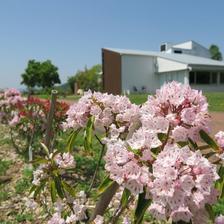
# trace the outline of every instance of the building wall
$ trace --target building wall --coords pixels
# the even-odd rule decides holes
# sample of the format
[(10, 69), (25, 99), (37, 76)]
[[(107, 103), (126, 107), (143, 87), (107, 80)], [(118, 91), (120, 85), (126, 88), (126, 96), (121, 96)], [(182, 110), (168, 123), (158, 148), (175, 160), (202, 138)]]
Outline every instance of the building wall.
[(121, 92), (121, 55), (117, 53), (104, 49), (102, 49), (102, 55), (103, 75), (103, 91), (106, 92), (116, 94), (120, 94)]
[(187, 65), (182, 63), (177, 62), (169, 60), (164, 58), (159, 57), (157, 58), (158, 72), (164, 72), (177, 70), (180, 71), (178, 70), (183, 70), (187, 69)]
[(184, 43), (173, 45), (173, 46), (171, 50), (173, 53), (174, 51), (174, 50), (178, 49), (182, 49), (183, 54), (189, 54), (193, 55), (198, 56), (209, 58), (211, 58), (211, 55), (208, 49), (193, 41), (189, 41)]
[(180, 82), (184, 84), (189, 84), (189, 74), (188, 70), (182, 70), (180, 71), (176, 71), (160, 73), (159, 76), (159, 82), (160, 86), (161, 86), (166, 83), (172, 81), (176, 81)]
[(134, 87), (136, 87), (138, 91), (142, 91), (142, 87), (146, 87), (145, 91), (148, 92), (155, 92), (155, 91), (159, 86), (159, 79), (156, 69), (157, 71), (156, 64), (156, 58), (152, 56), (144, 56), (126, 55), (122, 55), (122, 68), (121, 72), (122, 76), (122, 92), (128, 92), (126, 91), (134, 92)]

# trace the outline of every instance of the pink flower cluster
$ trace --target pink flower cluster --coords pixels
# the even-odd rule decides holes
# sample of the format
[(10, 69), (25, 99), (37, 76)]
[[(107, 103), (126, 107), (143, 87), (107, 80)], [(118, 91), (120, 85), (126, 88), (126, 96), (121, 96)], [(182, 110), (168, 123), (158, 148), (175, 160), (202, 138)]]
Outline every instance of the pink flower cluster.
[(12, 89), (8, 89), (4, 91), (6, 92), (0, 93), (0, 122), (2, 123), (12, 125), (10, 126), (17, 124), (19, 121), (18, 113), (17, 112), (16, 107), (24, 101), (24, 100), (21, 95), (21, 93), (17, 90), (13, 88)]
[(87, 219), (87, 217), (86, 212), (87, 208), (86, 204), (87, 200), (85, 192), (81, 191), (77, 196), (77, 198), (71, 203), (73, 212), (70, 212), (72, 213), (65, 218), (67, 219), (62, 218), (63, 211), (66, 209), (65, 203), (59, 201), (56, 203), (55, 204), (55, 212), (52, 217), (48, 222), (48, 224), (66, 224), (79, 223)]
[(56, 155), (54, 159), (59, 168), (66, 169), (66, 168), (70, 168), (75, 166), (75, 163), (73, 155), (69, 153), (64, 153), (62, 154), (60, 153)]
[(215, 135), (215, 139), (218, 145), (221, 149), (222, 150), (224, 151), (224, 132), (223, 131), (220, 131)]
[(108, 128), (112, 124), (116, 124), (117, 127), (121, 127), (124, 126), (127, 130), (134, 123), (138, 121), (139, 117), (139, 107), (136, 105), (131, 103), (129, 99), (125, 96), (116, 96), (111, 94), (96, 92), (93, 93), (90, 91), (85, 93), (83, 97), (76, 103), (71, 106), (67, 113), (68, 117), (66, 122), (64, 125), (65, 129), (70, 128), (78, 129), (85, 126), (88, 120), (92, 115), (95, 119), (95, 128), (101, 128), (105, 127)]
[(195, 223), (205, 223), (201, 220), (203, 211), (205, 213), (205, 203), (212, 204), (217, 200), (217, 193), (214, 187), (214, 183), (219, 177), (216, 172), (216, 167), (213, 165), (205, 158), (201, 155), (200, 151), (193, 152), (188, 147), (180, 148), (175, 145), (167, 145), (163, 151), (158, 155), (157, 159), (153, 164), (153, 177), (154, 179), (151, 186), (150, 192), (153, 202), (148, 209), (154, 217), (161, 220), (171, 217), (174, 222), (181, 220), (187, 222), (191, 220)]
[[(61, 169), (74, 168), (76, 164), (75, 163), (73, 155), (69, 153), (59, 153), (53, 158), (59, 169)], [(47, 170), (51, 167), (51, 161), (48, 161), (48, 162), (37, 167), (37, 168), (33, 173), (33, 179), (32, 184), (38, 186), (40, 185), (42, 180), (47, 178), (49, 177), (48, 174)], [(51, 158), (53, 154), (50, 154), (50, 158)]]
[(47, 177), (47, 175), (44, 170), (47, 166), (46, 164), (42, 164), (44, 165), (40, 165), (33, 173), (33, 179), (32, 184), (38, 186), (40, 185), (41, 181), (42, 180)]
[(157, 147), (162, 144), (158, 138), (155, 134), (148, 131), (143, 128), (141, 128), (134, 133), (132, 138), (127, 141), (122, 141), (121, 139), (113, 140), (107, 140), (107, 150), (104, 160), (105, 158), (106, 163), (105, 168), (110, 174), (110, 178), (115, 181), (120, 185), (130, 190), (134, 194), (136, 195), (143, 192), (143, 187), (149, 187), (151, 183), (151, 174), (149, 171), (148, 165), (152, 162), (153, 158), (150, 149), (153, 147)]
[(215, 224), (224, 224), (224, 215), (219, 215), (221, 216), (216, 217), (215, 222)]
[(12, 89), (8, 89), (4, 92), (4, 96), (5, 104), (10, 105), (16, 105), (18, 103), (22, 102), (24, 100), (21, 95), (21, 94), (17, 89), (11, 88)]
[(164, 85), (160, 89), (156, 91), (156, 96), (148, 96), (148, 101), (142, 106), (141, 111), (141, 120), (143, 125), (158, 132), (167, 133), (169, 128), (175, 141), (186, 141), (189, 137), (193, 140), (198, 140), (199, 137), (198, 132), (202, 129), (208, 131), (210, 118), (208, 114), (208, 104), (205, 98), (200, 91), (191, 89), (189, 85), (185, 85), (174, 81)]

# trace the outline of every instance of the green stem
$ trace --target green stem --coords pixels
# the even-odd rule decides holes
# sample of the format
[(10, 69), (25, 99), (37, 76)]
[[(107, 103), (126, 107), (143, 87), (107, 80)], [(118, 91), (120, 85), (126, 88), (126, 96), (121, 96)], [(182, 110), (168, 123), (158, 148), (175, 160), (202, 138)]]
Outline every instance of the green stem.
[(168, 129), (166, 138), (161, 147), (162, 150), (161, 151), (163, 150), (167, 143), (169, 139), (169, 135), (171, 130), (171, 127), (170, 124)]
[(105, 144), (102, 143), (100, 139), (99, 139), (97, 135), (95, 135), (95, 136), (99, 142), (102, 146), (99, 158), (96, 166), (92, 180), (89, 188), (87, 192), (88, 193), (90, 192), (94, 184), (95, 180), (97, 176), (97, 175), (101, 162), (105, 149)]
[(94, 210), (92, 215), (90, 219), (90, 222), (94, 220), (97, 215), (99, 215), (103, 216), (109, 204), (117, 190), (118, 190), (119, 186), (115, 181), (110, 187), (109, 187), (102, 193), (100, 198), (97, 202)]
[(117, 223), (119, 218), (124, 211), (128, 206), (131, 201), (133, 201), (134, 197), (132, 196), (131, 196), (128, 201), (126, 205), (124, 206), (119, 206), (119, 207), (115, 214), (112, 218), (110, 222), (112, 224), (116, 224)]

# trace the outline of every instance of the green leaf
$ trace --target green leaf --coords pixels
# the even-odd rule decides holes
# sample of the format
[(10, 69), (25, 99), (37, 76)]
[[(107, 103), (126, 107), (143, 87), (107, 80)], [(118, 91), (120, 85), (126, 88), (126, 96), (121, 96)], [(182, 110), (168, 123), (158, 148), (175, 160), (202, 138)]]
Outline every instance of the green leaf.
[(47, 147), (44, 143), (40, 143), (42, 147), (47, 155), (48, 157), (50, 153), (49, 154), (49, 149)]
[(76, 192), (74, 188), (64, 181), (62, 181), (63, 189), (64, 187), (65, 191), (67, 191), (71, 196), (75, 197), (76, 196)]
[(206, 210), (207, 211), (212, 222), (213, 223), (214, 223), (215, 217), (215, 216), (212, 206), (210, 204), (206, 204), (205, 206)]
[(167, 137), (168, 136), (164, 133), (158, 133), (158, 137), (161, 142), (164, 142)]
[(61, 181), (59, 177), (58, 176), (54, 176), (54, 180), (56, 189), (58, 194), (61, 199), (65, 198), (64, 197), (64, 194)]
[(219, 198), (224, 198), (224, 168), (222, 165), (219, 169), (218, 173), (220, 177), (220, 178), (216, 183), (216, 188), (219, 190), (220, 194)]
[(221, 199), (224, 198), (224, 178), (220, 184), (220, 197)]
[(55, 181), (52, 180), (50, 183), (50, 189), (51, 199), (53, 203), (56, 201), (56, 190)]
[(145, 193), (141, 193), (138, 198), (137, 205), (135, 210), (134, 219), (134, 224), (138, 224), (142, 223), (142, 222), (145, 212), (151, 203), (151, 200), (147, 199), (145, 199)]
[(69, 136), (67, 140), (66, 150), (67, 152), (71, 152), (74, 146), (76, 138), (81, 129), (76, 129), (78, 130), (74, 130)]
[(84, 134), (85, 137), (84, 142), (84, 148), (89, 151), (92, 147), (92, 141), (93, 129), (94, 121), (94, 117), (92, 117), (94, 116), (90, 117), (87, 123), (86, 128)]
[(34, 191), (36, 190), (37, 186), (35, 185), (33, 185), (30, 190), (29, 193), (30, 194)]
[(37, 159), (31, 161), (32, 164), (44, 164), (48, 163), (48, 160), (40, 157), (39, 158), (35, 158)]
[(127, 189), (125, 188), (122, 194), (121, 201), (122, 208), (123, 207), (127, 207), (126, 206), (128, 202), (129, 196), (130, 198), (131, 192)]
[(33, 195), (34, 199), (36, 199), (38, 195), (39, 195), (41, 191), (44, 187), (46, 183), (46, 180), (45, 180), (43, 181), (42, 181), (40, 185), (36, 187), (35, 191), (34, 192), (34, 197)]
[(200, 137), (213, 149), (217, 151), (219, 151), (219, 148), (215, 141), (203, 130), (200, 130), (199, 134), (200, 132)]
[(131, 146), (129, 145), (127, 145), (128, 150), (134, 154), (139, 156), (140, 155), (141, 157), (142, 153), (140, 150), (131, 148)]
[(221, 165), (218, 171), (219, 176), (223, 179), (224, 179), (224, 166), (222, 165)]
[(195, 150), (199, 149), (198, 148), (198, 147), (197, 143), (192, 140), (193, 139), (188, 138), (188, 140), (190, 148), (194, 149)]
[(177, 143), (180, 147), (184, 147), (184, 146), (188, 145), (188, 142), (184, 141), (186, 142), (183, 141), (181, 142), (177, 142)]
[(100, 185), (98, 189), (98, 193), (99, 195), (103, 193), (107, 189), (115, 182), (113, 181), (108, 177), (110, 176), (107, 176)]

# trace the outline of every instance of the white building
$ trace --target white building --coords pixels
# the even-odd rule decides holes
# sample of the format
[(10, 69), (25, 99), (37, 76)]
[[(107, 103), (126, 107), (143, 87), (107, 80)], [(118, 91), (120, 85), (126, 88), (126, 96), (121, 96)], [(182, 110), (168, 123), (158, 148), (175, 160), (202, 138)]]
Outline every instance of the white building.
[(190, 41), (173, 45), (169, 43), (162, 44), (159, 52), (130, 50), (106, 48), (102, 49), (103, 71), (103, 81), (104, 91), (111, 93), (118, 94), (125, 92), (153, 92), (165, 83), (174, 80), (184, 83), (189, 83), (193, 88), (200, 89), (204, 91), (224, 91), (224, 62), (220, 61), (212, 60), (208, 49), (193, 41)]

